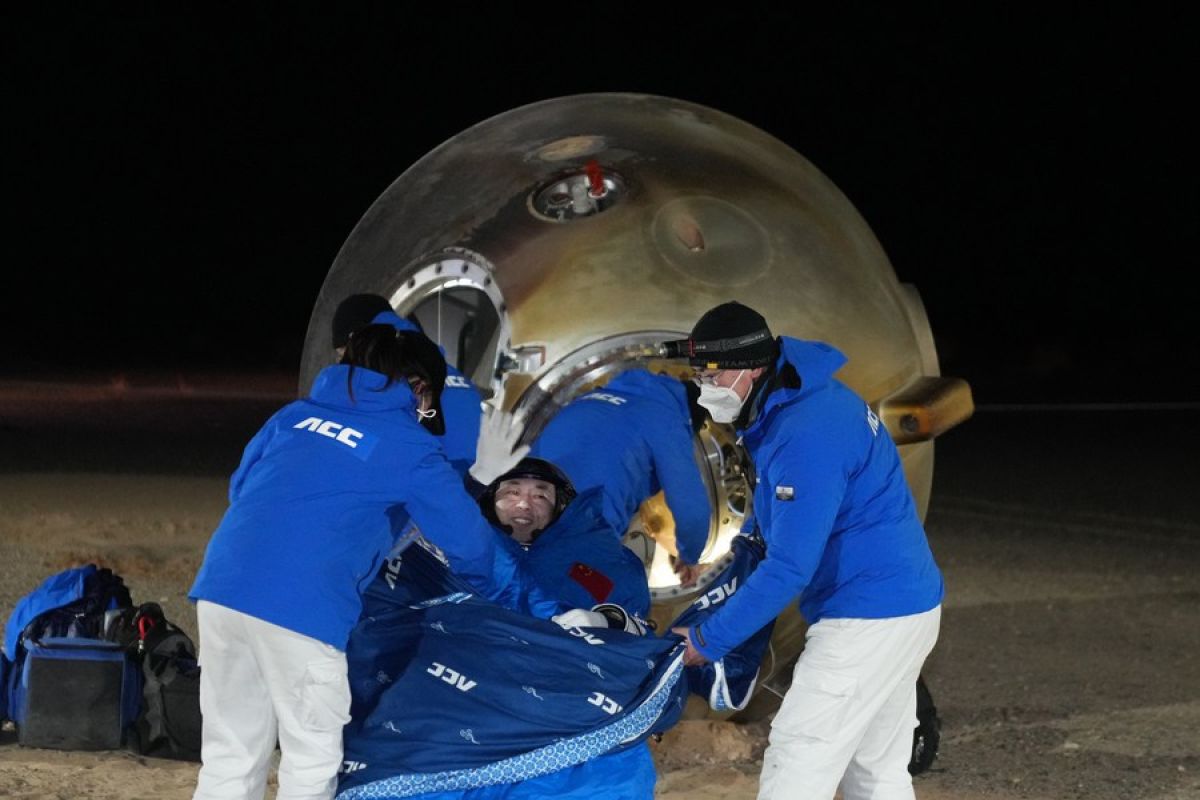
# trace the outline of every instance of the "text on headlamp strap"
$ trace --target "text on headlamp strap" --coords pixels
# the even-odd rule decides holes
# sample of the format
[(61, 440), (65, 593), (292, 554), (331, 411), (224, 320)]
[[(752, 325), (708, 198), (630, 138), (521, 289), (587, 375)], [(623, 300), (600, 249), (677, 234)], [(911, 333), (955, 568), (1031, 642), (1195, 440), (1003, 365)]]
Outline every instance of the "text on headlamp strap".
[(763, 329), (758, 331), (740, 336), (716, 340), (701, 341), (689, 340), (689, 346), (692, 353), (697, 354), (716, 352), (726, 352), (743, 348), (761, 342), (770, 338), (770, 333), (768, 329)]

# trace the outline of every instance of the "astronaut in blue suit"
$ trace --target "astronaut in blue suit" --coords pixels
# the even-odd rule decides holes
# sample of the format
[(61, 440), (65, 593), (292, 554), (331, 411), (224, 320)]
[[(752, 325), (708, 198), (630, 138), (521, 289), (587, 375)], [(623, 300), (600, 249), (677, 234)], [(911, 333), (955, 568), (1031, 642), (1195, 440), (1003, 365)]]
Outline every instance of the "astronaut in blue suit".
[[(622, 545), (602, 513), (603, 495), (599, 489), (590, 489), (577, 495), (569, 477), (553, 463), (534, 457), (527, 457), (498, 477), (479, 496), (480, 510), (502, 535), (497, 537), (497, 573), (493, 575), (493, 586), (516, 584), (527, 594), (533, 586), (553, 597), (567, 609), (590, 609), (598, 605), (614, 604), (641, 620), (649, 614), (651, 602), (644, 564), (632, 551)], [(600, 627), (607, 624), (595, 617), (590, 620)], [(520, 565), (519, 572), (508, 564)]]
[[(447, 459), (460, 474), (465, 475), (475, 460), (481, 419), (482, 397), (473, 383), (458, 369), (447, 362), (445, 387), (441, 397), (441, 405), (445, 420), (445, 432), (440, 440)], [(423, 332), (417, 324), (396, 314), (386, 299), (377, 294), (354, 294), (342, 301), (335, 311), (332, 327), (332, 347), (339, 358), (351, 332), (368, 324), (388, 324), (400, 331), (412, 331)]]
[[(565, 628), (621, 628), (630, 633), (646, 634), (643, 620), (651, 608), (644, 563), (621, 543), (603, 514), (603, 493), (595, 488), (577, 494), (568, 476), (554, 464), (529, 456), (491, 482), (479, 496), (479, 507), (497, 530), (496, 563), (491, 584), (508, 588), (504, 596), (491, 598), (512, 608), (528, 606), (536, 614), (548, 605), (532, 602), (527, 596), (554, 597), (560, 604), (560, 613), (552, 618)], [(563, 800), (652, 800), (657, 775), (647, 743), (641, 743), (552, 773), (512, 783), (487, 786), (476, 789), (418, 795), (414, 800), (526, 800), (553, 797)]]
[(696, 569), (709, 535), (712, 510), (694, 455), (693, 436), (706, 420), (706, 413), (697, 403), (699, 389), (692, 383), (638, 368), (620, 373), (603, 387), (577, 397), (554, 416), (534, 442), (530, 454), (550, 461), (565, 471), (580, 492), (599, 487), (603, 497), (601, 512), (618, 536), (623, 535), (640, 504), (661, 490), (675, 522), (677, 557), (676, 570), (685, 586), (693, 583), (700, 570)]

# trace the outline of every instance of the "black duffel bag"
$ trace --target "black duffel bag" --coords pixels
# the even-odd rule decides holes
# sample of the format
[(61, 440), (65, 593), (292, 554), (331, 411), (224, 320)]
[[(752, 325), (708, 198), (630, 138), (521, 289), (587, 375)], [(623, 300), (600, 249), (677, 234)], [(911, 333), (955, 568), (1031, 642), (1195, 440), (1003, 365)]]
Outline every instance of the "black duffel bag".
[(133, 747), (137, 752), (148, 756), (193, 761), (200, 761), (201, 735), (201, 716), (199, 702), (199, 682), (200, 674), (195, 645), (183, 630), (167, 620), (159, 604), (148, 602), (140, 605), (111, 622), (106, 637), (124, 645), (132, 658), (141, 663), (143, 685), (141, 709), (133, 728)]

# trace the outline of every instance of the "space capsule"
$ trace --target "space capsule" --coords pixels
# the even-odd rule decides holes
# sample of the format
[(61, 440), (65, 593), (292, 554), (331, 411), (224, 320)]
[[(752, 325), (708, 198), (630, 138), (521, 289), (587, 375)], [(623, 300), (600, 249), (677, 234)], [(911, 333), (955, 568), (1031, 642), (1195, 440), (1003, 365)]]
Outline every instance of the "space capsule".
[[(529, 441), (566, 402), (634, 365), (681, 375), (684, 363), (660, 358), (659, 343), (684, 337), (701, 314), (718, 303), (735, 299), (761, 312), (776, 334), (830, 342), (850, 358), (838, 376), (869, 402), (899, 446), (907, 478), (924, 517), (932, 483), (934, 437), (969, 417), (974, 407), (965, 381), (941, 376), (929, 323), (916, 288), (898, 279), (882, 247), (851, 203), (816, 167), (781, 141), (744, 121), (709, 107), (656, 95), (601, 93), (549, 99), (499, 114), (458, 134), (416, 162), (386, 189), (350, 233), (325, 279), (309, 321), (301, 372), (302, 391), (329, 361), (328, 330), (336, 303), (349, 294), (368, 291), (386, 296), (400, 314), (413, 314), (492, 404), (514, 411)], [(696, 438), (695, 451), (715, 511), (704, 561), (715, 575), (748, 512), (750, 466), (730, 427), (709, 423)], [(660, 627), (711, 587), (680, 588), (669, 565), (673, 547), (671, 516), (661, 498), (649, 500), (627, 534), (627, 543), (645, 559)], [(787, 667), (803, 647), (803, 622), (793, 609), (780, 618), (759, 685), (767, 687), (743, 714), (753, 716), (768, 712), (791, 676)]]

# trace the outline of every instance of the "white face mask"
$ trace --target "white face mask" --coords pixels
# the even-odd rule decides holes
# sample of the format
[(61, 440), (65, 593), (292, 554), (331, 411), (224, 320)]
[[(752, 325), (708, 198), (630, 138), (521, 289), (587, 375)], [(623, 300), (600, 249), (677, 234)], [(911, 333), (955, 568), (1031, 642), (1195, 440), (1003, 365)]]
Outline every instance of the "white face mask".
[(709, 412), (714, 422), (721, 423), (731, 423), (735, 421), (741, 410), (745, 400), (733, 389), (746, 371), (742, 370), (729, 387), (722, 387), (706, 383), (699, 384), (700, 394), (696, 402)]

